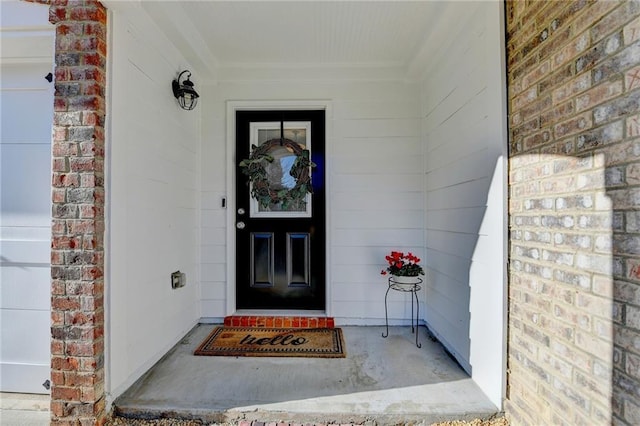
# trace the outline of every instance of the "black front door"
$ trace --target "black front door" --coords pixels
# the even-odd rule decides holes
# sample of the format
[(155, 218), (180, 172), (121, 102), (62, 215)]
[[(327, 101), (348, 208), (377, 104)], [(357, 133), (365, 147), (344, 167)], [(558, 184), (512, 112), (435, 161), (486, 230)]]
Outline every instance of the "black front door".
[[(303, 111), (242, 111), (236, 112), (236, 293), (237, 309), (290, 309), (325, 310), (325, 111)], [(254, 160), (254, 169), (260, 177), (248, 179), (239, 163), (247, 159)], [(300, 167), (306, 155), (315, 166)]]

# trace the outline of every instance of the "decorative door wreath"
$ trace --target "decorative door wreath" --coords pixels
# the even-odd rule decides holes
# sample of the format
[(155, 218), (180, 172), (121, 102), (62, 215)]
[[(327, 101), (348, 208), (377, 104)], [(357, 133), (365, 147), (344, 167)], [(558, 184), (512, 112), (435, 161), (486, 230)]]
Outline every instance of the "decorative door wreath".
[[(286, 211), (290, 208), (299, 209), (304, 209), (306, 204), (305, 198), (307, 193), (313, 193), (311, 182), (310, 167), (317, 167), (310, 159), (310, 151), (303, 148), (297, 143), (291, 140), (278, 138), (267, 141), (259, 146), (252, 145), (249, 158), (243, 160), (238, 164), (242, 172), (252, 184), (251, 195), (259, 204), (262, 208), (267, 209), (273, 204), (280, 204), (281, 208)], [(266, 163), (270, 163), (275, 160), (269, 153), (275, 146), (282, 146), (295, 155), (295, 159), (289, 173), (295, 181), (295, 185), (291, 188), (273, 188), (268, 178)]]

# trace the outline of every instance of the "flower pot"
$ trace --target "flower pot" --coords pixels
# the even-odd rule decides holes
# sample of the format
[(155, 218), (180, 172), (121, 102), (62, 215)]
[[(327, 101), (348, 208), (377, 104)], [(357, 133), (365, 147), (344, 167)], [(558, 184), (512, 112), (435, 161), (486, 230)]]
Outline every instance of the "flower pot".
[(422, 279), (417, 276), (398, 276), (392, 275), (389, 280), (391, 285), (395, 288), (409, 291), (413, 289), (417, 286), (422, 283)]

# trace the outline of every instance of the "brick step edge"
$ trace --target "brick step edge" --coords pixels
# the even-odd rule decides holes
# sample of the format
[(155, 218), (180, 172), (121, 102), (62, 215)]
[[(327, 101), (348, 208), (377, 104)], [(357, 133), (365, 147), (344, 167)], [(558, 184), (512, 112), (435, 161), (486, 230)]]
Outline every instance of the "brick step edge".
[(224, 318), (224, 326), (229, 327), (251, 327), (274, 328), (335, 328), (334, 318), (326, 317), (312, 317), (290, 316), (251, 316), (233, 315)]

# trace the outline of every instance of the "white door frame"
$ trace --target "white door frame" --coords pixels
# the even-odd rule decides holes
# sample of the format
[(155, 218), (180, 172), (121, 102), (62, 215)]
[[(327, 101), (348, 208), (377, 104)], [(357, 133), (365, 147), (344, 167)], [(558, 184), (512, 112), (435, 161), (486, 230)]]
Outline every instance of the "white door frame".
[(332, 123), (332, 102), (328, 100), (302, 100), (294, 101), (256, 100), (254, 101), (227, 101), (226, 156), (227, 172), (226, 177), (227, 182), (226, 191), (227, 208), (226, 223), (227, 230), (226, 277), (226, 296), (225, 315), (231, 315), (236, 312), (236, 287), (235, 266), (236, 258), (235, 213), (237, 202), (235, 194), (236, 180), (235, 165), (237, 161), (235, 149), (236, 145), (236, 112), (246, 110), (325, 110), (325, 190), (326, 194), (325, 217), (326, 228), (325, 295), (325, 314), (331, 317), (331, 271), (328, 267), (331, 263), (330, 252), (332, 236), (330, 223), (331, 199), (331, 174), (329, 170), (332, 147), (331, 127)]

